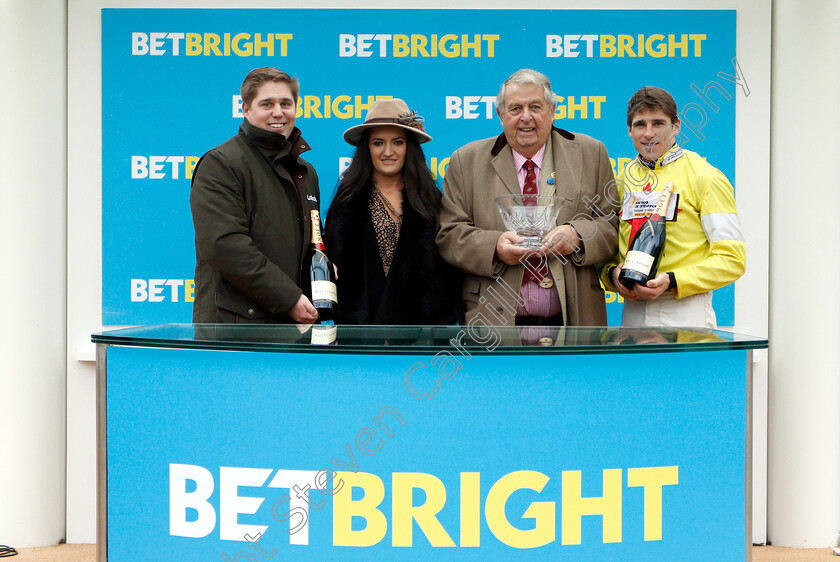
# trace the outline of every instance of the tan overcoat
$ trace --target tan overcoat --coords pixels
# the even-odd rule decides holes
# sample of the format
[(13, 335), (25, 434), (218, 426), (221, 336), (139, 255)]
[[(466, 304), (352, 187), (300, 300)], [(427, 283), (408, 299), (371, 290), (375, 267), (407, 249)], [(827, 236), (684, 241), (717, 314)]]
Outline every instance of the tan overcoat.
[[(508, 266), (495, 257), (496, 241), (506, 229), (493, 199), (499, 195), (521, 193), (513, 162), (512, 152), (504, 136), (472, 142), (459, 149), (452, 155), (444, 180), (440, 230), (437, 237), (437, 244), (444, 259), (464, 271), (463, 297), (465, 302), (467, 322), (511, 325), (514, 321), (517, 297), (524, 273), (524, 266)], [(588, 136), (553, 128), (551, 135), (551, 154), (555, 180), (553, 184), (543, 173), (539, 193), (565, 198), (556, 224), (571, 224), (583, 239), (583, 249), (574, 256), (550, 257), (549, 264), (563, 307), (565, 325), (607, 325), (604, 293), (595, 267), (615, 255), (617, 244), (618, 204), (614, 176), (605, 145)]]

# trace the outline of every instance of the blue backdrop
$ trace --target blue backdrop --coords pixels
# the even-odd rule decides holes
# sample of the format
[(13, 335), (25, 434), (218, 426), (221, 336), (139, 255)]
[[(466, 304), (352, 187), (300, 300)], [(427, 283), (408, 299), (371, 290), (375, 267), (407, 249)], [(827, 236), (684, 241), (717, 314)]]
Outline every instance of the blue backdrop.
[[(127, 325), (190, 321), (195, 255), (188, 198), (192, 169), (202, 154), (235, 134), (242, 118), (238, 89), (246, 73), (258, 66), (276, 66), (301, 79), (301, 97), (297, 123), (314, 149), (305, 156), (319, 171), (323, 212), (331, 202), (339, 172), (353, 153), (340, 134), (360, 120), (376, 97), (401, 97), (426, 118), (426, 128), (435, 140), (423, 146), (431, 169), (441, 179), (452, 151), (472, 140), (498, 135), (502, 131), (492, 104), (501, 82), (519, 68), (532, 67), (548, 75), (559, 98), (556, 126), (604, 140), (618, 172), (634, 153), (626, 128), (626, 100), (641, 86), (654, 84), (670, 91), (684, 111), (681, 143), (702, 155), (734, 182), (736, 82), (719, 77), (720, 72), (735, 77), (736, 11), (504, 10), (283, 10), (102, 9), (102, 191), (102, 325)], [(733, 292), (731, 285), (715, 293), (715, 307), (720, 326), (734, 323)], [(607, 298), (611, 325), (620, 322), (620, 307), (612, 293)]]

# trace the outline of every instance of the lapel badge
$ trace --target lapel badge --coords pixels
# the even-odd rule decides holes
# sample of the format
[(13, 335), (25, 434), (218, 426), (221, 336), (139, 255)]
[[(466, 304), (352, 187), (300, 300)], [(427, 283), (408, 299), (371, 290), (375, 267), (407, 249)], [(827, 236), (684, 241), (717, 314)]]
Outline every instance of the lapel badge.
[(554, 172), (553, 171), (550, 177), (547, 181), (547, 184), (550, 185), (554, 185), (555, 183), (555, 178), (556, 176)]

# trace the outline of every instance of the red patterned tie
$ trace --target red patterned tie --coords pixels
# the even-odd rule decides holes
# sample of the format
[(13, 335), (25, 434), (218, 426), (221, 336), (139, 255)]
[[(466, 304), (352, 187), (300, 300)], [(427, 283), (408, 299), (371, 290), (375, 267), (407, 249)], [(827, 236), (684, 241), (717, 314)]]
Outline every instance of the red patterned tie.
[[(537, 205), (537, 196), (539, 193), (536, 182), (535, 163), (529, 159), (522, 165), (526, 172), (523, 188), (523, 195), (535, 197), (524, 197), (524, 205)], [(549, 273), (546, 260), (535, 256), (528, 259), (528, 264), (525, 269), (525, 278), (533, 281), (539, 284), (544, 279), (549, 275)]]
[[(528, 159), (523, 165), (526, 171), (523, 189), (523, 195), (538, 195), (538, 191), (536, 183), (535, 164), (532, 160)], [(536, 205), (537, 202), (536, 198), (526, 197), (524, 200), (525, 205)]]

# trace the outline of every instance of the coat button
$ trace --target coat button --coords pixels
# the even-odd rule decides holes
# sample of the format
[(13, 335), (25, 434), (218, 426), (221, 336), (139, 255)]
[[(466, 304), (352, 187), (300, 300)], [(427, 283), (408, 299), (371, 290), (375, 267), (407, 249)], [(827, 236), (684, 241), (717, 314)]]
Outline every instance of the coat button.
[(248, 312), (249, 315), (254, 315), (255, 312), (254, 309), (249, 309)]

